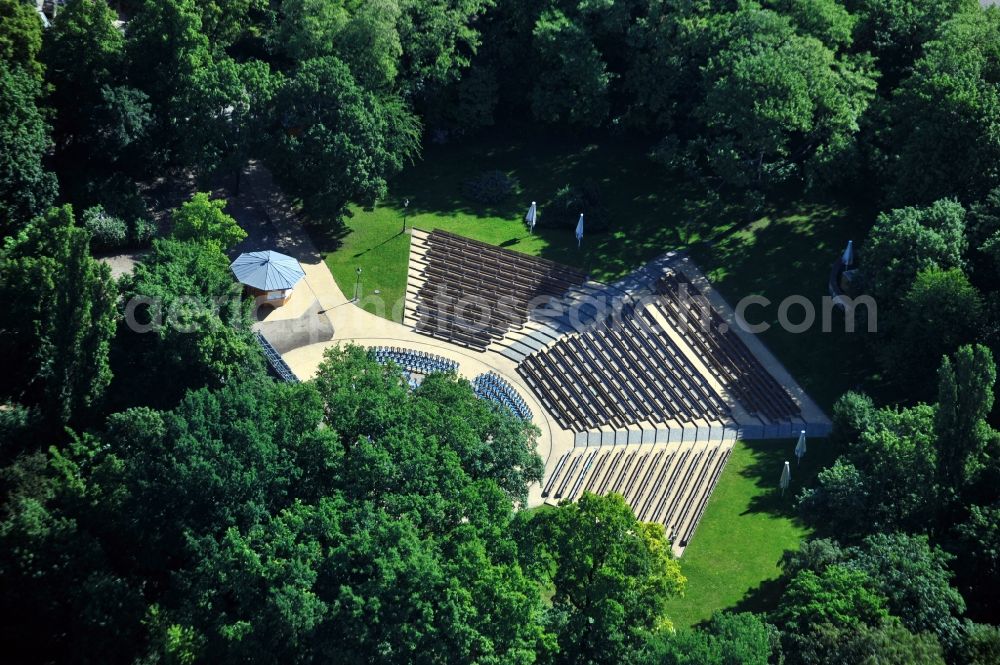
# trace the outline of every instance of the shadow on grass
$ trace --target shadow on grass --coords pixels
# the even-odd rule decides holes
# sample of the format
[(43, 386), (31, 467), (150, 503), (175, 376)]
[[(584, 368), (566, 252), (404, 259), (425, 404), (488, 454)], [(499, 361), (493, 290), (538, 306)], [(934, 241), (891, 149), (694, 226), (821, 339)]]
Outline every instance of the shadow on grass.
[[(794, 448), (797, 441), (796, 437), (786, 439), (745, 441), (745, 446), (753, 453), (753, 462), (741, 471), (741, 475), (754, 481), (755, 485), (764, 491), (753, 497), (743, 514), (762, 513), (789, 518), (801, 525), (796, 506), (796, 499), (803, 488), (813, 486), (819, 471), (832, 464), (839, 452), (838, 448), (825, 439), (809, 439), (807, 453), (799, 464), (794, 455)], [(791, 483), (783, 496), (779, 486), (779, 482), (785, 460), (791, 464)]]
[(746, 595), (732, 608), (732, 612), (746, 612), (765, 613), (773, 610), (778, 607), (787, 584), (783, 577), (771, 580), (766, 580), (756, 587), (748, 591)]
[(370, 252), (379, 248), (398, 238), (398, 237), (404, 233), (401, 231), (393, 236), (391, 236), (374, 245), (354, 254), (353, 257), (358, 258), (363, 256)]
[(322, 254), (326, 254), (331, 253), (339, 249), (343, 244), (344, 239), (350, 234), (350, 230), (344, 223), (332, 223), (328, 225), (321, 225), (317, 224), (308, 226), (306, 230), (317, 249)]
[[(778, 607), (787, 585), (787, 581), (782, 577), (766, 580), (750, 590), (737, 602), (723, 611), (731, 613), (751, 612), (765, 615)], [(709, 623), (710, 619), (705, 619), (694, 624), (692, 628), (707, 628)]]
[[(799, 204), (797, 210), (786, 204), (737, 231), (723, 235), (710, 244), (694, 247), (690, 253), (717, 290), (733, 305), (749, 295), (764, 295), (771, 303), (750, 309), (749, 322), (769, 324), (770, 328), (761, 334), (761, 339), (822, 408), (829, 410), (837, 398), (847, 390), (860, 387), (870, 389), (874, 365), (870, 355), (867, 328), (859, 326), (849, 333), (842, 312), (832, 312), (824, 323), (824, 298), (828, 298), (827, 283), (830, 265), (849, 240), (862, 238), (865, 232), (863, 216), (816, 202)], [(815, 318), (805, 332), (793, 333), (778, 325), (779, 306), (789, 296), (805, 297), (812, 306)], [(795, 324), (804, 321), (805, 314), (799, 304), (788, 309), (788, 319)]]
[[(494, 133), (489, 136), (469, 139), (443, 146), (428, 146), (421, 164), (407, 170), (391, 182), (392, 195), (379, 205), (401, 211), (403, 199), (410, 199), (409, 214), (431, 214), (452, 217), (496, 218), (512, 221), (522, 218), (532, 200), (537, 202), (543, 220), (558, 191), (565, 186), (596, 182), (600, 187), (602, 204), (613, 218), (610, 232), (595, 234), (585, 228), (584, 247), (577, 249), (574, 233), (576, 217), (552, 228), (537, 228), (537, 234), (547, 243), (539, 254), (546, 258), (591, 270), (595, 279), (615, 279), (662, 253), (717, 235), (743, 218), (730, 214), (698, 184), (674, 176), (648, 158), (648, 140), (628, 136), (598, 137), (591, 140), (578, 137)], [(501, 203), (490, 206), (478, 205), (464, 197), (462, 184), (472, 175), (496, 168), (517, 177), (520, 190)]]

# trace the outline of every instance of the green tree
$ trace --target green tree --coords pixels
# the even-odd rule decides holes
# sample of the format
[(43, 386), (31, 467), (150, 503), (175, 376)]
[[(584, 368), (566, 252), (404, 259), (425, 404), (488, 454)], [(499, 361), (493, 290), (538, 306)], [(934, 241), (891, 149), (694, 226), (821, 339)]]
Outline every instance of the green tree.
[(846, 550), (845, 556), (848, 566), (866, 572), (874, 584), (871, 588), (885, 597), (887, 610), (901, 619), (904, 626), (913, 633), (932, 633), (951, 654), (961, 646), (962, 629), (958, 618), (965, 612), (965, 603), (958, 591), (950, 585), (953, 575), (948, 564), (953, 558), (938, 547), (930, 545), (926, 536), (913, 536), (896, 532), (896, 534), (874, 534), (866, 538), (861, 545)]
[(924, 46), (925, 54), (915, 63), (913, 73), (900, 87), (894, 99), (892, 142), (894, 150), (890, 176), (890, 199), (897, 204), (927, 203), (945, 196), (958, 196), (960, 200), (970, 201), (978, 199), (1000, 183), (1000, 39), (1000, 12), (975, 10), (960, 13), (943, 25), (937, 38)]
[(65, 423), (75, 417), (83, 417), (100, 402), (111, 379), (108, 356), (110, 341), (114, 333), (116, 290), (108, 267), (94, 260), (89, 253), (89, 233), (75, 224), (71, 208), (55, 208), (44, 216), (37, 218), (18, 234), (8, 239), (0, 253), (0, 292), (6, 305), (0, 317), (0, 351), (8, 361), (2, 382), (3, 395), (42, 405), (45, 415), (56, 422)]
[(240, 175), (250, 158), (262, 154), (267, 144), (272, 123), (274, 99), (281, 84), (281, 76), (272, 72), (266, 63), (255, 60), (239, 63), (226, 56), (195, 72), (190, 88), (186, 92), (183, 104), (189, 108), (185, 115), (182, 148), (183, 160), (194, 167), (197, 173), (204, 179), (221, 171), (235, 175), (235, 192), (239, 193)]
[(8, 235), (20, 228), (34, 216), (42, 213), (56, 196), (56, 178), (43, 167), (43, 159), (51, 144), (48, 125), (37, 103), (40, 93), (39, 83), (23, 71), (10, 68), (0, 60), (0, 237)]
[(799, 510), (811, 522), (824, 525), (833, 534), (837, 534), (843, 537), (852, 537), (864, 532), (870, 527), (869, 516), (865, 511), (872, 502), (869, 492), (870, 478), (859, 470), (857, 466), (844, 458), (838, 458), (831, 466), (823, 469), (817, 476), (816, 487), (804, 489), (798, 499)]
[(332, 54), (339, 35), (349, 20), (355, 3), (348, 0), (284, 0), (281, 4), (281, 19), (276, 34), (276, 44), (288, 57), (297, 62), (303, 62), (307, 60)]
[(816, 2), (809, 2), (805, 0), (766, 0), (763, 4), (782, 14), (789, 16), (799, 32), (819, 39), (828, 47), (836, 51), (844, 50), (854, 43), (854, 32), (858, 19), (856, 15), (851, 13), (843, 4), (834, 0), (820, 0)]
[(697, 118), (705, 124), (706, 158), (714, 173), (735, 185), (762, 185), (827, 170), (852, 149), (859, 119), (874, 97), (875, 82), (865, 61), (841, 57), (815, 37), (798, 34), (789, 17), (750, 4), (731, 15), (714, 33), (714, 52), (703, 72), (704, 99), (696, 111)]
[(142, 140), (150, 122), (150, 108), (145, 93), (128, 86), (125, 77), (127, 66), (124, 35), (115, 24), (117, 16), (108, 3), (101, 0), (76, 0), (59, 11), (51, 29), (46, 31), (42, 54), (51, 88), (49, 101), (55, 110), (54, 135), (62, 166), (67, 173), (66, 181), (92, 177), (91, 169), (109, 170), (126, 158), (126, 149)]
[(227, 202), (223, 199), (212, 199), (208, 193), (198, 192), (193, 195), (190, 201), (184, 203), (172, 212), (173, 236), (180, 240), (188, 240), (212, 245), (217, 249), (228, 249), (237, 244), (247, 237), (247, 233), (242, 229), (234, 218), (224, 212)]
[(1000, 629), (994, 625), (966, 623), (966, 640), (962, 655), (963, 661), (969, 665), (985, 665), (1000, 661)]
[(609, 112), (608, 88), (612, 78), (597, 48), (580, 22), (572, 20), (560, 10), (543, 12), (534, 28), (534, 44), (540, 64), (541, 72), (531, 94), (532, 112), (537, 119), (550, 123), (596, 127), (604, 122)]
[(693, 3), (675, 0), (650, 1), (646, 16), (638, 16), (628, 32), (627, 68), (623, 77), (624, 88), (635, 103), (629, 110), (629, 120), (642, 129), (654, 131), (675, 131), (686, 125), (703, 98), (702, 94), (690, 94), (694, 90), (700, 90), (702, 83), (702, 69), (716, 50), (716, 33), (727, 20), (725, 14), (714, 14), (707, 3)]
[(980, 295), (960, 268), (952, 268), (944, 271), (932, 268), (918, 273), (912, 285), (900, 304), (900, 314), (903, 320), (894, 322), (878, 353), (890, 378), (899, 385), (906, 386), (911, 399), (932, 398), (936, 387), (934, 374), (926, 363), (912, 363), (913, 350), (918, 349), (929, 358), (939, 358), (956, 350), (959, 346), (973, 342), (981, 337), (984, 320), (984, 304)]
[(336, 53), (350, 68), (353, 75), (360, 85), (369, 91), (391, 91), (395, 86), (403, 50), (397, 26), (401, 16), (401, 11), (397, 0), (371, 0), (362, 4), (352, 18), (345, 25), (338, 39)]
[(1000, 502), (989, 505), (970, 505), (967, 509), (967, 515), (955, 528), (957, 539), (955, 550), (959, 558), (957, 568), (959, 585), (970, 606), (988, 612), (997, 610), (1000, 587)]
[(792, 663), (889, 662), (943, 662), (941, 644), (953, 655), (961, 648), (965, 633), (958, 617), (964, 612), (965, 604), (960, 593), (951, 584), (952, 573), (948, 566), (952, 557), (929, 543), (927, 536), (914, 536), (903, 533), (877, 533), (867, 537), (856, 546), (841, 548), (837, 542), (825, 539), (806, 541), (798, 551), (788, 552), (784, 555), (785, 574), (795, 580), (807, 572), (821, 577), (834, 568), (863, 574), (867, 581), (866, 590), (882, 596), (886, 610), (892, 616), (885, 622), (868, 625), (842, 625), (824, 616), (819, 623), (809, 622), (785, 628), (785, 639), (789, 646), (788, 654)]
[[(340, 434), (346, 446), (357, 444), (353, 453), (357, 464), (385, 464), (382, 453), (367, 462), (363, 457), (371, 443), (367, 437), (393, 429), (393, 437), (385, 439), (381, 445), (413, 446), (403, 431), (424, 432), (446, 447), (470, 477), (478, 481), (491, 480), (514, 501), (526, 502), (528, 485), (541, 481), (543, 466), (535, 451), (538, 430), (532, 425), (513, 416), (509, 411), (491, 408), (490, 404), (476, 398), (466, 382), (459, 382), (454, 376), (430, 375), (413, 394), (397, 381), (398, 369), (379, 366), (357, 347), (329, 351), (315, 378), (315, 384), (328, 407), (328, 424)], [(380, 488), (393, 487), (420, 487), (439, 475), (431, 468), (420, 474), (407, 473), (400, 469), (393, 475), (386, 470), (378, 480)], [(407, 413), (400, 412), (400, 406), (413, 401), (413, 408)]]
[(644, 634), (671, 626), (665, 611), (666, 600), (682, 592), (686, 580), (672, 556), (662, 525), (639, 523), (622, 497), (614, 494), (603, 497), (586, 493), (579, 501), (540, 511), (524, 521), (524, 557), (531, 557), (545, 584), (553, 587), (551, 622), (558, 639), (558, 651), (552, 655), (554, 663), (619, 663), (642, 644)]
[(210, 42), (218, 48), (228, 47), (241, 39), (262, 36), (267, 26), (273, 20), (271, 4), (266, 0), (205, 0), (198, 3), (203, 30)]
[(799, 499), (801, 511), (813, 522), (821, 525), (831, 533), (846, 539), (877, 531), (902, 529), (920, 532), (931, 527), (928, 515), (936, 511), (935, 470), (937, 437), (935, 430), (935, 410), (925, 404), (902, 410), (884, 408), (873, 413), (869, 424), (849, 443), (847, 453), (818, 474), (816, 487), (805, 489)]
[[(31, 444), (38, 426), (36, 411), (23, 405), (11, 402), (7, 402), (0, 405), (0, 469), (5, 469), (22, 452), (31, 448)], [(7, 488), (10, 484), (6, 473), (0, 471), (0, 496), (8, 496)]]
[(881, 308), (892, 311), (910, 290), (919, 272), (927, 270), (946, 270), (963, 267), (963, 258), (967, 245), (964, 208), (956, 202), (947, 199), (938, 201), (927, 207), (907, 207), (880, 214), (865, 243), (862, 266), (866, 282)]
[(803, 570), (821, 571), (834, 564), (841, 564), (847, 559), (844, 549), (838, 541), (828, 538), (814, 538), (800, 543), (799, 548), (795, 550), (786, 550), (782, 557), (782, 564), (784, 572), (788, 577), (793, 577)]
[(887, 92), (893, 91), (904, 77), (911, 72), (914, 62), (920, 58), (925, 44), (933, 39), (944, 22), (959, 12), (977, 9), (975, 0), (855, 0), (849, 3), (857, 17), (857, 25), (854, 33), (855, 47), (860, 51), (867, 51), (876, 57), (879, 70), (881, 74), (880, 85)]
[(879, 626), (860, 625), (849, 628), (843, 628), (828, 624), (813, 626), (807, 633), (791, 637), (794, 644), (787, 652), (786, 664), (791, 665), (841, 665), (845, 663), (857, 663), (863, 665), (944, 665), (946, 661), (941, 648), (932, 634), (912, 634), (896, 620), (890, 620)]
[[(192, 390), (170, 411), (137, 408), (110, 416), (105, 429), (92, 431), (49, 453), (44, 492), (0, 517), (0, 589), (39, 613), (22, 614), (0, 628), (5, 637), (19, 631), (40, 641), (39, 653), (52, 660), (99, 658), (112, 664), (180, 658), (223, 663), (255, 661), (302, 663), (333, 660), (351, 663), (442, 662), (535, 662), (539, 646), (552, 642), (542, 623), (542, 605), (536, 581), (522, 573), (511, 536), (512, 500), (490, 475), (428, 428), (459, 393), (462, 402), (479, 402), (468, 384), (451, 377), (430, 377), (428, 381), (450, 381), (457, 390), (408, 391), (398, 368), (379, 366), (357, 347), (329, 352), (317, 384), (234, 378), (219, 390)], [(365, 413), (356, 414), (347, 396), (330, 387), (350, 384), (353, 378)], [(358, 437), (343, 438), (335, 425), (358, 422)], [(468, 417), (511, 418), (485, 405)], [(107, 630), (121, 630), (122, 640), (108, 639)], [(88, 616), (72, 617), (85, 602)], [(488, 425), (466, 422), (473, 432)]]
[(811, 626), (829, 624), (838, 628), (853, 629), (863, 625), (878, 627), (889, 617), (884, 596), (874, 589), (871, 578), (863, 571), (850, 568), (840, 564), (833, 564), (818, 573), (811, 570), (803, 570), (794, 577), (783, 595), (781, 604), (773, 614), (773, 619), (786, 635), (807, 634)]
[(986, 275), (984, 281), (989, 286), (995, 286), (1000, 275), (1000, 187), (996, 187), (982, 200), (972, 205), (969, 214), (969, 231), (970, 243), (980, 254), (986, 258), (989, 264), (984, 271)]
[(947, 504), (954, 501), (982, 470), (986, 451), (998, 435), (986, 422), (994, 403), (993, 387), (996, 381), (996, 369), (991, 351), (983, 345), (962, 346), (952, 357), (944, 357), (939, 372), (939, 392), (935, 426), (938, 441), (937, 452), (937, 481), (942, 500)]
[(353, 78), (346, 64), (333, 56), (306, 61), (279, 93), (277, 106), (283, 127), (272, 152), (275, 177), (290, 194), (302, 201), (307, 212), (315, 219), (337, 220), (349, 201), (370, 202), (385, 195), (387, 179), (401, 170), (405, 161), (418, 153), (420, 133), (419, 122), (397, 97), (380, 98), (362, 89)]
[(529, 485), (542, 482), (544, 466), (536, 451), (539, 432), (534, 425), (514, 416), (505, 408), (495, 407), (489, 402), (470, 397), (470, 390), (467, 384), (442, 375), (427, 377), (415, 394), (421, 405), (415, 427), (430, 432), (457, 453), (464, 469), (475, 480), (491, 479), (513, 500), (522, 505), (527, 503)]
[(41, 496), (17, 496), (6, 503), (3, 518), (0, 522), (0, 599), (0, 638), (7, 644), (30, 644), (30, 649), (14, 648), (7, 656), (17, 662), (69, 662), (87, 658), (104, 663), (131, 663), (143, 633), (140, 620), (143, 604), (141, 591), (130, 587), (114, 570), (110, 558), (84, 526), (54, 505), (59, 487), (51, 478), (45, 478)]
[(852, 391), (848, 391), (838, 399), (833, 408), (832, 424), (833, 428), (831, 435), (837, 442), (845, 444), (856, 441), (861, 433), (872, 427), (877, 416), (874, 401), (866, 394)]
[(129, 81), (149, 96), (156, 121), (156, 131), (149, 141), (151, 153), (168, 155), (176, 148), (180, 138), (179, 128), (185, 116), (184, 95), (193, 83), (196, 74), (211, 63), (211, 52), (208, 40), (202, 31), (200, 12), (194, 0), (143, 0), (126, 28), (126, 49)]
[(469, 65), (482, 40), (479, 27), (487, 12), (501, 4), (491, 0), (400, 0), (401, 14), (398, 28), (404, 52), (401, 64), (400, 78), (409, 93), (415, 95), (426, 89), (455, 81)]
[(157, 239), (147, 257), (124, 282), (125, 326), (120, 332), (118, 350), (123, 381), (116, 389), (133, 405), (138, 385), (145, 386), (144, 402), (156, 406), (168, 406), (176, 402), (186, 390), (206, 386), (219, 387), (239, 376), (263, 371), (262, 352), (251, 331), (250, 305), (242, 299), (240, 286), (233, 281), (227, 257), (212, 243)]
[(44, 68), (38, 57), (42, 44), (42, 24), (32, 5), (21, 0), (0, 0), (0, 61), (12, 67), (20, 67), (36, 80), (40, 82), (43, 76)]
[(298, 62), (325, 56), (335, 56), (347, 65), (360, 86), (369, 91), (389, 92), (394, 89), (403, 53), (403, 48), (398, 29), (402, 13), (399, 0), (377, 0), (361, 3), (352, 0), (332, 2), (318, 2), (314, 0), (293, 0), (284, 2), (283, 11), (284, 16), (279, 32), (283, 50)]
[[(84, 101), (91, 101), (102, 86), (115, 84), (120, 81), (126, 63), (124, 34), (115, 26), (117, 16), (107, 3), (99, 0), (76, 0), (60, 10), (50, 30), (46, 31), (42, 55), (47, 66), (47, 79), (55, 88), (52, 98), (56, 107), (70, 117), (72, 111), (80, 112)], [(68, 117), (62, 120), (68, 123), (74, 120)], [(71, 136), (78, 132), (66, 131)]]
[(705, 628), (673, 632), (664, 631), (654, 634), (630, 662), (636, 665), (723, 665), (766, 665), (773, 662), (780, 662), (781, 651), (779, 637), (776, 628), (764, 622), (760, 616), (749, 612), (735, 613), (716, 613)]

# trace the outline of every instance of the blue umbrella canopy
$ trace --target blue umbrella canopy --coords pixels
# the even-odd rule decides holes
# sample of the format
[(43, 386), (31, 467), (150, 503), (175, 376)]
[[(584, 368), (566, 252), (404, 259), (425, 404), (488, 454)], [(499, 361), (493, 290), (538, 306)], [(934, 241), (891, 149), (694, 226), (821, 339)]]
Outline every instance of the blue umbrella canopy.
[(305, 274), (297, 260), (284, 254), (272, 251), (242, 253), (231, 265), (231, 269), (238, 281), (243, 284), (257, 289), (266, 291), (291, 289)]

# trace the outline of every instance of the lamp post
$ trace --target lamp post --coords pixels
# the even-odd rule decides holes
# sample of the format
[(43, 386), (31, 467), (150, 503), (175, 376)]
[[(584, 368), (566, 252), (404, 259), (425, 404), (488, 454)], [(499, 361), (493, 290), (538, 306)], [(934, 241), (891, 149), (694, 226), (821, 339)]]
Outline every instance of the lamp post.
[(410, 202), (408, 198), (405, 198), (403, 204), (403, 225), (401, 233), (405, 235), (406, 227), (406, 216), (408, 207)]
[(362, 267), (357, 267), (356, 270), (357, 277), (354, 298), (354, 302), (358, 301), (359, 295), (360, 282), (362, 271)]

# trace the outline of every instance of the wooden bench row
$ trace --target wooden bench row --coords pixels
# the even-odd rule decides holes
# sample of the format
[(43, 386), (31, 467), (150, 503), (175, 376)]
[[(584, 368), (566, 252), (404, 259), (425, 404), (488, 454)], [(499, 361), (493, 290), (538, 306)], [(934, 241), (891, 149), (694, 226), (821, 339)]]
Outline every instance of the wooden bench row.
[(657, 285), (659, 311), (686, 340), (714, 374), (751, 414), (759, 414), (772, 421), (788, 420), (800, 415), (800, 409), (785, 389), (764, 367), (735, 332), (731, 331), (720, 313), (709, 305), (707, 300), (682, 272), (678, 271), (663, 277)]
[(652, 450), (642, 446), (624, 446), (620, 448), (574, 451), (563, 454), (545, 485), (541, 496), (557, 499), (577, 500), (585, 490), (602, 495), (613, 492), (623, 495), (639, 520), (664, 524), (669, 539), (683, 547), (689, 543), (704, 513), (710, 497), (732, 451), (717, 445), (695, 451), (688, 447), (682, 450), (663, 448)]
[(587, 277), (581, 271), (546, 260), (521, 254), (445, 232), (436, 230), (426, 236), (426, 250), (414, 266), (424, 282), (416, 289), (414, 311), (417, 332), (480, 350), (501, 339), (511, 330), (520, 329), (530, 316), (529, 307), (536, 298), (560, 298), (568, 290), (583, 283)]
[(518, 367), (518, 372), (545, 400), (562, 426), (579, 430), (595, 429), (608, 425), (621, 428), (633, 423), (678, 421), (686, 424), (700, 419), (719, 420), (727, 415), (727, 409), (722, 399), (695, 370), (672, 340), (656, 333), (638, 310), (624, 310), (620, 319), (606, 321), (588, 331), (563, 337), (547, 348), (527, 356)]

